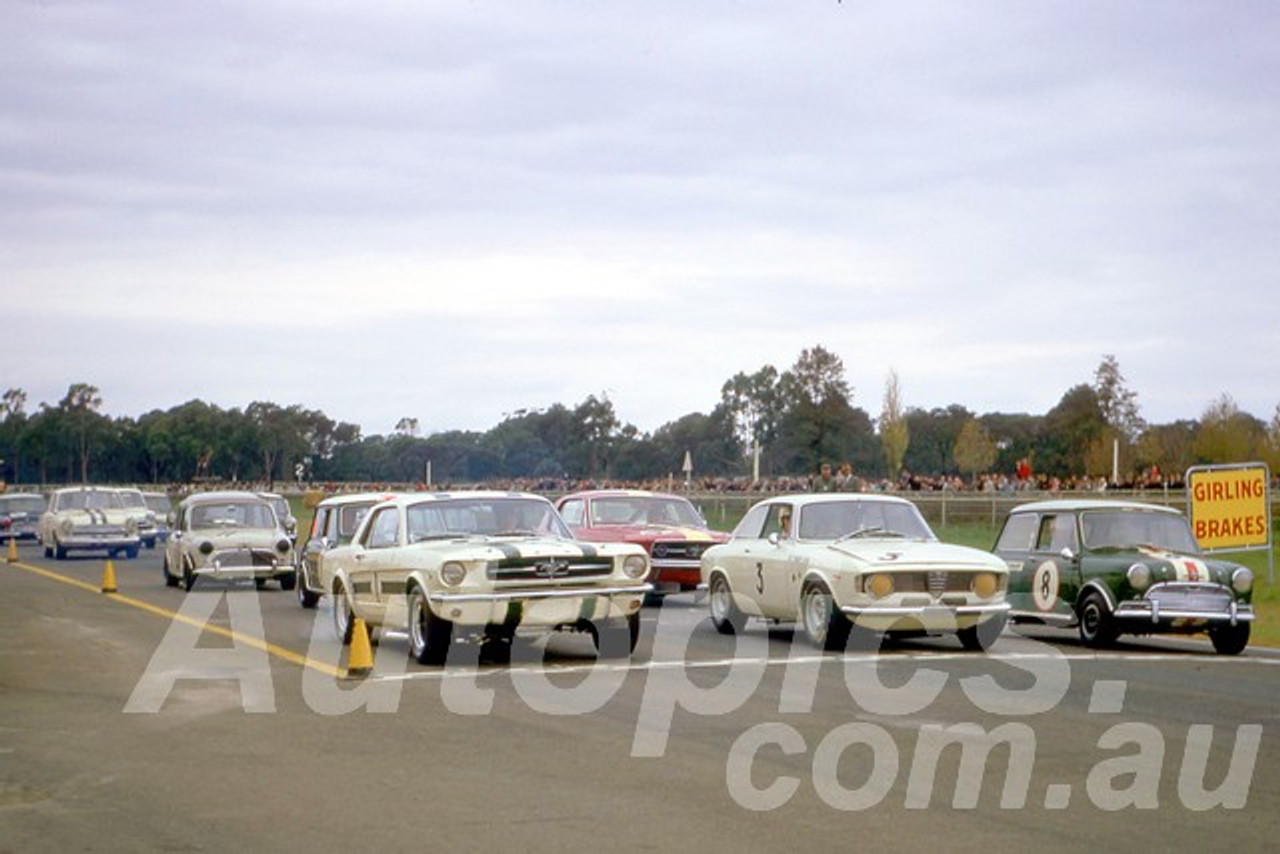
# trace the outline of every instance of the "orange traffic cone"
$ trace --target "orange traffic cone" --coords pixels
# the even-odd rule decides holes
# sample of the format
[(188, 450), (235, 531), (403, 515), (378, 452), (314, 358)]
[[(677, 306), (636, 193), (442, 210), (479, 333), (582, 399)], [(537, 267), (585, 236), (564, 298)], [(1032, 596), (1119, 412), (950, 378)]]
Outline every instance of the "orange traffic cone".
[(107, 559), (104, 569), (101, 585), (101, 592), (106, 593), (116, 593), (118, 592), (114, 566), (111, 559)]
[(16, 537), (10, 537), (8, 541), (7, 560), (10, 563), (14, 563), (18, 562), (17, 540)]
[(366, 624), (362, 618), (356, 617), (352, 629), (352, 634), (346, 672), (346, 678), (363, 678), (373, 671), (373, 658), (369, 634)]

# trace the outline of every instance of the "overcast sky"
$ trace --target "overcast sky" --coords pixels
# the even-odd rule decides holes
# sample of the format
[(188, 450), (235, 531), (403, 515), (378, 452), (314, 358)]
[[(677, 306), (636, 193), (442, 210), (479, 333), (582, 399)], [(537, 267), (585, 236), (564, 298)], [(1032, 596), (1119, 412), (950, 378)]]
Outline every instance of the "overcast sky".
[(896, 369), (905, 405), (1044, 414), (1113, 353), (1148, 422), (1198, 418), (1222, 393), (1266, 421), (1280, 402), (1280, 7), (1273, 2), (861, 2), (857, 0), (578, 2), (137, 2), (8, 0), (0, 8), (0, 388), (25, 388), (30, 410), (59, 400), (74, 381), (98, 386), (108, 416), (136, 416), (198, 398), (228, 409), (259, 400), (302, 405), (381, 434), (409, 415), (427, 431), (492, 428), (507, 412), (607, 395), (621, 419), (646, 431), (717, 404), (722, 384), (737, 372), (790, 367), (803, 349), (819, 344), (842, 357), (857, 405), (878, 417), (888, 372)]

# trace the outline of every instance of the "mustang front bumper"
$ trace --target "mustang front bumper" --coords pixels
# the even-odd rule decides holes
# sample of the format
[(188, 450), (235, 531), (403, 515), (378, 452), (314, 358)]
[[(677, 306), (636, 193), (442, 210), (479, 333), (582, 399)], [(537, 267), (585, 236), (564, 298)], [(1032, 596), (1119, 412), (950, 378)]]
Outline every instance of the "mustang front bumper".
[(640, 609), (646, 595), (654, 589), (650, 583), (638, 583), (627, 585), (588, 587), (505, 590), (468, 593), (430, 592), (427, 598), (434, 612), (449, 621), (465, 625), (514, 624), (532, 626), (553, 627), (582, 620), (606, 620), (626, 617)]

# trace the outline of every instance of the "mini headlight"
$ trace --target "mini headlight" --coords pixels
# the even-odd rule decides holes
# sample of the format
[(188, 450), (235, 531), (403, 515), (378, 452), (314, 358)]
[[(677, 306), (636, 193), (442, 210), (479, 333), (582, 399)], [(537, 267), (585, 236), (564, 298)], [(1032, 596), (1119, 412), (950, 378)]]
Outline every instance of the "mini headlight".
[(1127, 577), (1130, 584), (1135, 590), (1140, 591), (1146, 590), (1150, 586), (1152, 579), (1152, 573), (1150, 567), (1142, 563), (1136, 563), (1129, 568), (1127, 573)]
[(282, 538), (276, 542), (276, 551), (283, 555), (288, 552), (291, 546), (290, 540)]
[(466, 568), (464, 564), (455, 561), (451, 561), (443, 564), (440, 571), (440, 578), (443, 583), (449, 586), (455, 587), (462, 583), (466, 575)]
[(894, 582), (892, 576), (888, 574), (881, 573), (873, 575), (868, 581), (866, 590), (877, 598), (882, 598), (891, 594), (894, 592)]
[(198, 548), (201, 553), (205, 555), (211, 554), (214, 550), (214, 546), (212, 542), (206, 540), (206, 541), (201, 542)]
[(1231, 578), (1231, 585), (1234, 591), (1241, 594), (1249, 592), (1252, 588), (1254, 580), (1253, 573), (1248, 568), (1240, 567), (1233, 572)]
[(648, 572), (648, 563), (645, 557), (640, 555), (630, 555), (625, 558), (623, 566), (624, 573), (629, 577), (635, 579), (640, 579), (645, 577)]
[(977, 596), (984, 599), (993, 597), (998, 591), (999, 583), (997, 578), (993, 573), (983, 572), (977, 574), (972, 581), (971, 590)]

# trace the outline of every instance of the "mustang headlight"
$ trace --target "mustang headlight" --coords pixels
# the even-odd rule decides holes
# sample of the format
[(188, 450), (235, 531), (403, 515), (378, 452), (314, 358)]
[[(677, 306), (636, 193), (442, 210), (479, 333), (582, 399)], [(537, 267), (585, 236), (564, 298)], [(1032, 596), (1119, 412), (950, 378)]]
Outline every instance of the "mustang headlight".
[(1131, 586), (1138, 591), (1144, 591), (1150, 586), (1152, 579), (1152, 572), (1149, 566), (1143, 563), (1136, 563), (1131, 566), (1127, 572), (1127, 578)]
[(1241, 594), (1248, 593), (1252, 588), (1254, 580), (1253, 573), (1248, 568), (1240, 567), (1233, 572), (1231, 578), (1231, 586), (1234, 591)]
[(972, 579), (971, 589), (974, 594), (980, 598), (987, 599), (992, 597), (999, 591), (999, 581), (995, 574), (987, 572), (980, 572)]
[(892, 575), (884, 573), (879, 573), (870, 577), (867, 582), (866, 589), (872, 595), (877, 598), (883, 598), (893, 593), (895, 588), (894, 581)]
[(648, 572), (648, 563), (644, 556), (638, 555), (630, 555), (625, 558), (623, 565), (623, 571), (629, 577), (635, 579), (640, 579), (645, 577)]
[(456, 561), (450, 561), (443, 564), (440, 571), (440, 578), (443, 583), (451, 587), (455, 587), (461, 584), (465, 578), (467, 570), (464, 564)]

